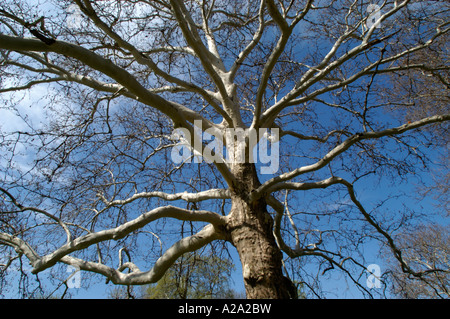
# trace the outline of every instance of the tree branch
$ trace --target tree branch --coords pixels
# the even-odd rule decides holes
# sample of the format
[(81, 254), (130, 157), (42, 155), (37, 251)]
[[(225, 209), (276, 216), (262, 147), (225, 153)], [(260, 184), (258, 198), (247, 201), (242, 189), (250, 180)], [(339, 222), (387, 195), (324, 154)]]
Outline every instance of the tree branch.
[[(93, 22), (122, 48), (130, 52), (138, 63), (148, 66), (156, 75), (160, 76), (166, 80), (182, 87), (189, 91), (197, 93), (205, 99), (225, 120), (230, 121), (228, 116), (214, 100), (214, 95), (194, 84), (180, 79), (169, 74), (160, 69), (156, 63), (148, 56), (136, 49), (133, 45), (126, 41), (115, 32), (100, 19), (88, 1), (86, 3), (86, 7), (78, 0), (76, 2), (80, 8)], [(181, 48), (177, 49), (191, 53), (195, 52), (189, 48)], [(165, 48), (161, 48), (154, 52), (161, 52)]]
[(52, 253), (41, 258), (32, 264), (34, 268), (32, 272), (37, 273), (52, 266), (63, 257), (75, 251), (83, 249), (100, 242), (108, 240), (117, 240), (122, 238), (134, 231), (141, 228), (151, 222), (161, 218), (173, 218), (181, 220), (198, 221), (206, 222), (216, 225), (220, 225), (225, 222), (224, 217), (212, 212), (202, 210), (198, 211), (183, 209), (172, 206), (166, 206), (157, 208), (149, 212), (145, 213), (133, 220), (125, 223), (115, 228), (110, 229), (88, 234), (77, 238), (64, 245)]
[(352, 184), (347, 181), (342, 179), (338, 182), (346, 186), (349, 194), (352, 201), (357, 207), (360, 211), (368, 223), (372, 226), (385, 238), (395, 257), (399, 262), (403, 271), (403, 272), (411, 274), (415, 277), (420, 278), (424, 275), (428, 273), (444, 271), (439, 269), (430, 269), (423, 271), (417, 272), (410, 268), (409, 266), (402, 257), (402, 253), (401, 251), (394, 242), (393, 238), (385, 231), (381, 227), (370, 215), (364, 208), (362, 204), (357, 200)]
[(261, 78), (256, 94), (254, 118), (251, 126), (255, 128), (259, 128), (261, 111), (262, 110), (263, 96), (266, 90), (270, 75), (284, 50), (295, 27), (304, 17), (311, 8), (313, 1), (309, 0), (301, 14), (298, 15), (290, 25), (287, 22), (282, 16), (274, 4), (273, 0), (267, 0), (267, 6), (270, 14), (274, 20), (279, 26), (282, 33), (264, 66), (262, 73)]
[[(343, 142), (335, 147), (317, 162), (310, 165), (301, 167), (289, 172), (287, 172), (271, 179), (262, 184), (252, 195), (252, 200), (255, 200), (268, 192), (269, 189), (282, 189), (283, 187), (275, 186), (281, 183), (300, 175), (321, 169), (329, 163), (335, 158), (346, 151), (352, 146), (358, 142), (369, 139), (375, 139), (387, 136), (398, 135), (410, 130), (419, 128), (426, 125), (442, 122), (450, 120), (450, 114), (445, 115), (438, 115), (426, 118), (410, 123), (405, 124), (398, 127), (387, 129), (382, 131), (374, 132), (358, 133), (351, 136)], [(293, 184), (285, 184), (285, 186), (291, 185)]]
[[(130, 262), (119, 265), (118, 269), (111, 268), (103, 264), (87, 261), (67, 255), (62, 256), (57, 260), (53, 264), (59, 261), (75, 267), (81, 270), (97, 273), (103, 275), (115, 284), (126, 285), (139, 285), (153, 283), (159, 280), (178, 257), (185, 253), (197, 250), (214, 240), (223, 239), (221, 233), (215, 229), (213, 225), (209, 224), (196, 234), (182, 239), (169, 248), (156, 262), (150, 271), (141, 272), (137, 266)], [(0, 242), (13, 247), (17, 252), (25, 255), (29, 260), (31, 264), (35, 267), (32, 272), (35, 273), (45, 269), (37, 269), (36, 265), (41, 265), (42, 260), (32, 248), (24, 241), (16, 237), (4, 233), (0, 233)], [(132, 272), (127, 274), (121, 272), (128, 267)]]
[[(446, 271), (445, 270), (433, 268), (417, 272), (412, 269), (402, 257), (402, 253), (395, 243), (391, 235), (386, 232), (372, 217), (358, 200), (354, 191), (353, 184), (340, 177), (331, 177), (320, 182), (312, 183), (283, 183), (285, 189), (305, 190), (321, 188), (326, 188), (332, 185), (341, 184), (346, 187), (351, 200), (361, 213), (366, 221), (380, 234), (386, 239), (388, 245), (394, 254), (395, 257), (399, 262), (403, 271), (412, 275), (415, 277), (420, 278), (429, 273)], [(284, 215), (285, 208), (282, 203), (281, 203), (272, 196), (269, 196), (267, 200), (268, 204), (276, 211), (274, 222), (274, 234), (278, 244), (281, 249), (292, 258), (305, 255), (316, 255), (328, 259), (329, 257), (322, 253), (320, 248), (315, 247), (311, 248), (305, 247), (301, 247), (291, 248), (285, 243), (281, 234), (281, 220)]]
[[(354, 28), (346, 30), (336, 41), (328, 53), (317, 66), (310, 68), (295, 85), (293, 89), (280, 100), (264, 112), (261, 117), (261, 125), (265, 127), (270, 127), (279, 113), (285, 108), (289, 106), (298, 104), (313, 99), (319, 95), (339, 88), (349, 84), (367, 74), (374, 68), (380, 65), (394, 61), (405, 55), (429, 46), (437, 37), (449, 31), (439, 29), (433, 37), (425, 43), (404, 51), (391, 57), (385, 58), (369, 65), (345, 80), (340, 81), (339, 83), (318, 89), (310, 93), (305, 97), (297, 99), (297, 97), (315, 84), (324, 79), (329, 73), (353, 58), (359, 54), (364, 52), (377, 44), (387, 40), (397, 33), (398, 31), (379, 39), (369, 41), (374, 31), (374, 26), (367, 32), (361, 43), (334, 60), (330, 62), (337, 52), (342, 43), (352, 35), (363, 21), (359, 21)], [(380, 17), (381, 22), (397, 12), (407, 4), (410, 0), (406, 0)]]
[[(208, 120), (196, 112), (180, 104), (169, 101), (152, 92), (141, 85), (135, 77), (122, 68), (116, 65), (110, 61), (83, 47), (64, 41), (57, 41), (51, 45), (47, 45), (38, 40), (5, 35), (0, 34), (0, 49), (19, 51), (53, 52), (74, 58), (82, 62), (88, 66), (106, 75), (115, 80), (123, 86), (129, 92), (135, 96), (137, 100), (158, 110), (167, 115), (174, 123), (174, 128), (183, 127), (189, 130), (193, 139), (196, 137), (193, 127), (187, 121), (201, 120), (204, 129), (213, 128), (217, 129), (219, 126)], [(226, 165), (222, 163), (214, 163), (228, 184), (232, 183), (233, 177)], [(201, 145), (201, 143), (191, 143), (191, 145)], [(82, 81), (86, 81), (89, 79), (78, 79)], [(202, 149), (197, 151), (202, 153)]]
[(146, 192), (138, 193), (125, 200), (117, 200), (109, 201), (100, 194), (98, 195), (102, 200), (108, 207), (113, 206), (124, 205), (132, 202), (138, 199), (144, 198), (148, 198), (157, 197), (168, 201), (183, 200), (187, 202), (199, 202), (204, 200), (215, 199), (226, 199), (230, 198), (229, 190), (225, 189), (210, 189), (205, 191), (196, 193), (189, 193), (187, 192), (171, 194), (155, 191), (157, 192)]
[(68, 42), (58, 40), (51, 45), (47, 45), (39, 40), (11, 36), (0, 34), (0, 48), (8, 50), (19, 51), (53, 52), (74, 58), (82, 62), (93, 69), (99, 71), (115, 80), (126, 88), (133, 94), (137, 96), (140, 101), (157, 109), (172, 119), (176, 124), (186, 126), (186, 121), (183, 115), (183, 110), (180, 105), (170, 102), (159, 96), (152, 93), (141, 85), (130, 73), (116, 65), (109, 60), (102, 57), (85, 48)]
[[(150, 271), (142, 272), (134, 265), (126, 263), (117, 269), (115, 269), (99, 263), (90, 262), (69, 256), (62, 257), (60, 261), (67, 264), (74, 266), (82, 270), (98, 273), (106, 277), (115, 284), (124, 285), (140, 285), (153, 283), (159, 280), (178, 257), (185, 253), (197, 250), (214, 240), (223, 238), (219, 232), (211, 225), (207, 225), (198, 233), (182, 239), (169, 248), (156, 262)], [(121, 272), (130, 265), (132, 272), (127, 274)]]
[(5, 189), (4, 188), (0, 187), (0, 192), (4, 193), (10, 200), (18, 209), (19, 210), (5, 212), (7, 211), (1, 211), (0, 213), (15, 213), (29, 211), (33, 211), (33, 212), (41, 214), (53, 220), (62, 227), (66, 234), (68, 244), (71, 240), (71, 234), (68, 227), (67, 226), (61, 219), (50, 213), (44, 210), (34, 207), (28, 207), (24, 206), (20, 203), (17, 200), (12, 194)]
[(31, 264), (33, 264), (39, 261), (40, 257), (39, 256), (35, 251), (29, 244), (17, 237), (6, 233), (0, 233), (0, 243), (2, 243), (14, 248), (17, 253), (19, 254), (23, 254), (27, 257)]
[(264, 16), (265, 0), (261, 0), (260, 3), (259, 13), (258, 17), (259, 21), (259, 25), (257, 30), (249, 44), (246, 46), (242, 52), (241, 51), (229, 71), (229, 75), (230, 81), (233, 81), (240, 67), (245, 60), (248, 56), (253, 50), (262, 38), (263, 32), (266, 26), (269, 22), (264, 22)]
[(170, 1), (173, 13), (179, 25), (188, 44), (194, 51), (200, 60), (204, 69), (211, 78), (217, 87), (223, 99), (228, 99), (228, 93), (223, 80), (221, 76), (217, 73), (218, 71), (223, 72), (225, 71), (223, 64), (219, 57), (215, 55), (205, 47), (196, 29), (196, 27), (192, 19), (183, 2), (178, 0), (172, 0)]

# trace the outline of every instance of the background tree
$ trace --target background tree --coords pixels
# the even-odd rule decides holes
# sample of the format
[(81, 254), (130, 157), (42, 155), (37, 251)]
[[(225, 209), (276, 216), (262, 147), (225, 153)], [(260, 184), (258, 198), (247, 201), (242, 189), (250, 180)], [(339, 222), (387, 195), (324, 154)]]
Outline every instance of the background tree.
[(122, 287), (114, 287), (109, 294), (109, 298), (116, 299), (129, 299), (131, 298), (146, 299), (225, 299), (236, 298), (239, 294), (231, 289), (232, 283), (232, 273), (234, 266), (232, 262), (229, 258), (221, 256), (221, 252), (213, 253), (218, 247), (208, 247), (214, 249), (209, 251), (198, 251), (181, 256), (166, 272), (162, 278), (157, 283), (145, 286), (137, 287), (132, 286)]
[(168, 270), (158, 283), (151, 285), (146, 291), (146, 298), (153, 299), (227, 299), (235, 297), (231, 288), (231, 278), (233, 267), (232, 262), (228, 259), (222, 259), (214, 255), (206, 256), (199, 256), (195, 252), (182, 257), (173, 265)]
[[(431, 1), (380, 1), (377, 6), (364, 0), (241, 1), (158, 0), (154, 1), (16, 1), (0, 0), (1, 91), (5, 113), (0, 142), (1, 194), (0, 235), (2, 280), (9, 280), (7, 271), (29, 260), (32, 275), (66, 264), (103, 276), (117, 285), (143, 285), (159, 281), (179, 257), (218, 240), (230, 243), (240, 256), (247, 298), (297, 298), (297, 289), (282, 266), (285, 258), (300, 258), (302, 284), (320, 297), (320, 280), (339, 270), (367, 297), (375, 293), (365, 286), (367, 244), (386, 244), (402, 271), (420, 280), (425, 274), (444, 273), (446, 269), (423, 269), (406, 261), (397, 240), (399, 230), (423, 216), (420, 207), (407, 207), (412, 183), (428, 182), (430, 167), (447, 147), (448, 103), (417, 114), (406, 121), (391, 110), (396, 105), (409, 105), (424, 95), (405, 85), (406, 94), (389, 89), (397, 72), (425, 72), (420, 81), (434, 80), (429, 90), (441, 92), (437, 85), (448, 83), (443, 73), (449, 71), (444, 38), (449, 32), (448, 3)], [(262, 144), (271, 139), (273, 170), (259, 156), (254, 164), (250, 156), (255, 140)], [(181, 147), (181, 142), (206, 158), (174, 162), (174, 146)], [(216, 146), (223, 142), (227, 153), (246, 151), (243, 160), (222, 161), (220, 147), (211, 151), (213, 139)], [(221, 139), (231, 129), (241, 129), (241, 139)], [(177, 237), (187, 222), (192, 224), (192, 232), (179, 241)], [(174, 129), (182, 129), (184, 140), (174, 141)], [(441, 58), (423, 61), (424, 55)], [(21, 266), (23, 276), (30, 275)]]
[[(391, 287), (393, 294), (401, 298), (439, 298), (448, 299), (450, 286), (449, 276), (450, 262), (449, 264), (450, 250), (450, 235), (448, 227), (437, 225), (419, 225), (417, 228), (409, 232), (404, 233), (399, 244), (403, 252), (403, 257), (410, 265), (423, 270), (424, 275), (419, 279), (402, 272), (397, 263), (391, 263), (390, 275), (392, 276)], [(446, 270), (441, 272), (431, 272), (427, 274), (427, 270), (432, 270), (434, 269), (441, 269)]]

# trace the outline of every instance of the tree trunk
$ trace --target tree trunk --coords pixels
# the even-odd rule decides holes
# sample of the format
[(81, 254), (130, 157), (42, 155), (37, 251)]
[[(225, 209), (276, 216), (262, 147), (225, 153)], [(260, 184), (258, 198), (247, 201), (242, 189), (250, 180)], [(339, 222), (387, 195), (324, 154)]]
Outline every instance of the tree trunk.
[(244, 281), (246, 290), (247, 298), (252, 299), (259, 299), (264, 298), (269, 299), (296, 298), (296, 289), (290, 280), (282, 275), (282, 254), (276, 243), (273, 233), (273, 221), (267, 210), (266, 203), (263, 198), (257, 202), (252, 204), (248, 200), (248, 195), (260, 184), (257, 177), (255, 165), (246, 163), (247, 164), (237, 164), (234, 168), (234, 173), (237, 178), (238, 183), (231, 191), (232, 206), (229, 225), (230, 240), (237, 250), (239, 254), (242, 265)]

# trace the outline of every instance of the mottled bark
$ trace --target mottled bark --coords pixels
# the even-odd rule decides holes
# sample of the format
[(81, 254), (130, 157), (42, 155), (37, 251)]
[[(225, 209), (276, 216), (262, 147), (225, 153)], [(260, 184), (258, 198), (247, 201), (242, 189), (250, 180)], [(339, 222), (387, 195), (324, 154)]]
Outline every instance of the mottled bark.
[(295, 298), (295, 289), (289, 279), (283, 276), (282, 269), (282, 254), (276, 243), (273, 233), (273, 220), (267, 211), (265, 199), (261, 198), (252, 204), (249, 200), (249, 194), (260, 185), (257, 176), (254, 164), (240, 164), (235, 166), (233, 170), (238, 182), (232, 190), (232, 205), (230, 219), (228, 224), (230, 235), (230, 240), (236, 248), (239, 254), (242, 266), (247, 298)]

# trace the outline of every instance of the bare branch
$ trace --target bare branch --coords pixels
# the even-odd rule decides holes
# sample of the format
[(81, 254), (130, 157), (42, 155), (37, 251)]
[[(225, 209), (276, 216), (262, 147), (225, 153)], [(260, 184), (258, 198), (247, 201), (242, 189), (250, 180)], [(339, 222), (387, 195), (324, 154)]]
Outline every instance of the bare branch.
[(38, 261), (40, 257), (39, 256), (35, 251), (29, 244), (17, 237), (6, 233), (0, 233), (0, 243), (5, 244), (15, 249), (17, 253), (22, 254), (24, 254), (32, 264), (38, 262)]
[(323, 143), (327, 142), (330, 137), (334, 135), (339, 135), (339, 136), (348, 134), (348, 132), (340, 130), (335, 130), (331, 131), (324, 136), (325, 137), (313, 136), (307, 136), (300, 133), (289, 130), (284, 130), (280, 129), (280, 137), (282, 137), (286, 135), (288, 135), (292, 136), (301, 140), (312, 140), (317, 141)]
[(257, 45), (261, 39), (265, 28), (269, 23), (269, 22), (264, 21), (264, 16), (265, 0), (261, 0), (260, 3), (258, 19), (259, 21), (259, 26), (252, 39), (242, 52), (239, 53), (238, 58), (234, 62), (232, 66), (229, 71), (230, 81), (233, 81), (238, 71), (242, 64), (248, 56)]
[(26, 84), (22, 86), (17, 86), (8, 88), (0, 89), (0, 93), (12, 92), (14, 91), (27, 90), (35, 86), (40, 84), (58, 82), (64, 80), (62, 77), (58, 77), (54, 78), (38, 80), (31, 81)]
[(145, 213), (133, 220), (125, 223), (115, 228), (88, 234), (73, 240), (69, 243), (56, 250), (52, 253), (41, 258), (33, 264), (33, 273), (36, 273), (51, 267), (63, 257), (77, 250), (83, 249), (100, 242), (113, 239), (114, 240), (120, 239), (137, 229), (141, 228), (145, 225), (160, 218), (173, 218), (181, 220), (200, 221), (211, 223), (215, 225), (219, 225), (224, 223), (224, 218), (221, 216), (215, 213), (207, 211), (193, 211), (179, 208), (172, 206), (167, 206), (163, 207), (159, 207), (149, 212)]
[[(445, 29), (438, 29), (434, 35), (426, 42), (387, 58), (382, 58), (378, 61), (370, 64), (346, 79), (334, 84), (322, 87), (306, 95), (305, 97), (297, 99), (297, 97), (315, 84), (326, 77), (329, 73), (361, 53), (366, 51), (375, 45), (383, 42), (395, 35), (398, 31), (388, 35), (380, 39), (370, 40), (375, 29), (374, 26), (366, 33), (361, 43), (334, 60), (330, 62), (332, 58), (336, 55), (340, 46), (356, 31), (362, 20), (353, 28), (348, 30), (338, 38), (330, 50), (318, 65), (309, 69), (296, 84), (293, 89), (280, 100), (264, 112), (261, 117), (261, 122), (263, 126), (270, 126), (281, 111), (285, 108), (291, 105), (295, 105), (315, 98), (319, 95), (345, 86), (353, 82), (363, 76), (368, 74), (372, 69), (384, 64), (394, 61), (408, 54), (425, 48), (431, 45), (435, 39), (449, 31)], [(381, 16), (380, 21), (384, 20), (391, 16), (407, 5), (409, 1), (405, 1), (400, 4)]]
[(18, 209), (19, 210), (11, 211), (1, 211), (0, 213), (16, 213), (21, 212), (32, 211), (43, 215), (51, 219), (52, 219), (62, 227), (66, 234), (68, 243), (70, 242), (72, 237), (70, 231), (67, 226), (61, 219), (50, 213), (44, 210), (34, 207), (26, 207), (19, 203), (15, 197), (9, 192), (5, 189), (1, 187), (0, 186), (0, 191), (6, 195), (10, 200)]
[(255, 102), (255, 110), (253, 120), (252, 127), (257, 128), (259, 127), (260, 115), (261, 115), (263, 95), (266, 90), (269, 78), (274, 68), (285, 48), (296, 25), (301, 21), (311, 8), (313, 1), (309, 0), (305, 6), (301, 14), (299, 14), (289, 26), (287, 22), (281, 15), (273, 1), (271, 0), (267, 2), (268, 9), (272, 17), (280, 27), (282, 33), (276, 45), (272, 51), (264, 67), (259, 85), (257, 90)]
[(166, 271), (175, 261), (179, 257), (185, 253), (197, 250), (214, 240), (221, 239), (221, 236), (212, 225), (206, 225), (201, 231), (194, 235), (182, 239), (169, 248), (156, 262), (151, 270), (144, 272), (139, 271), (136, 267), (132, 266), (131, 273), (126, 274), (121, 271), (132, 265), (127, 262), (117, 270), (102, 264), (90, 262), (69, 256), (65, 256), (61, 258), (61, 262), (77, 267), (82, 270), (101, 274), (110, 280), (115, 284), (124, 285), (142, 285), (156, 282), (163, 276)]
[[(410, 268), (407, 263), (402, 257), (402, 253), (400, 248), (398, 248), (391, 235), (386, 232), (365, 209), (361, 203), (358, 200), (354, 191), (353, 184), (340, 177), (330, 177), (329, 179), (315, 183), (285, 183), (286, 189), (307, 190), (319, 188), (326, 188), (332, 185), (341, 184), (345, 186), (352, 201), (362, 214), (367, 222), (380, 234), (386, 239), (389, 246), (393, 252), (395, 257), (400, 263), (403, 271), (419, 278), (429, 273), (445, 271), (446, 270), (437, 269), (430, 267), (427, 270), (418, 272)], [(282, 250), (290, 256), (293, 257), (305, 255), (314, 255), (329, 259), (329, 257), (322, 251), (315, 246), (311, 248), (305, 247), (297, 247), (293, 249), (286, 244), (281, 234), (281, 220), (284, 214), (285, 207), (278, 201), (274, 197), (270, 196), (267, 202), (276, 210), (276, 216), (274, 222), (274, 233), (278, 244)]]
[(274, 188), (279, 189), (276, 185), (300, 175), (321, 169), (338, 156), (349, 149), (350, 147), (358, 142), (365, 140), (372, 139), (401, 134), (410, 130), (416, 129), (426, 125), (442, 122), (450, 120), (450, 115), (437, 115), (431, 117), (425, 118), (421, 120), (406, 124), (393, 128), (377, 132), (373, 132), (359, 133), (351, 136), (343, 142), (335, 147), (319, 160), (315, 163), (310, 165), (301, 167), (289, 172), (282, 174), (267, 181), (260, 186), (252, 195), (252, 199), (255, 200), (270, 189)]
[[(225, 120), (230, 121), (228, 116), (217, 104), (214, 100), (214, 95), (192, 83), (186, 82), (163, 71), (158, 66), (148, 55), (145, 55), (128, 42), (123, 39), (100, 19), (89, 2), (86, 2), (86, 9), (80, 1), (76, 1), (82, 10), (93, 20), (96, 25), (115, 41), (118, 45), (131, 53), (137, 62), (147, 66), (154, 71), (156, 75), (160, 76), (168, 81), (186, 89), (186, 90), (198, 93), (213, 106), (216, 111), (223, 116)], [(195, 51), (188, 48), (178, 48), (177, 51), (183, 51), (191, 53)], [(170, 48), (160, 48), (159, 50), (149, 52), (157, 52), (166, 51)], [(159, 93), (158, 91), (153, 93)]]
[(362, 204), (357, 200), (352, 184), (348, 182), (343, 179), (340, 179), (340, 183), (346, 186), (349, 194), (352, 201), (358, 208), (363, 215), (367, 222), (377, 230), (387, 241), (389, 246), (393, 252), (395, 257), (400, 263), (403, 271), (412, 275), (419, 278), (425, 274), (435, 272), (439, 272), (443, 270), (433, 268), (423, 271), (417, 272), (410, 268), (402, 257), (402, 253), (395, 243), (393, 239), (370, 215), (364, 208)]
[[(151, 283), (158, 281), (178, 257), (185, 253), (197, 250), (207, 244), (214, 240), (222, 238), (219, 232), (211, 225), (207, 225), (198, 233), (189, 237), (184, 238), (176, 243), (171, 247), (157, 260), (152, 269), (146, 272), (141, 272), (133, 263), (127, 263), (123, 264), (116, 270), (100, 263), (96, 263), (82, 260), (68, 255), (68, 252), (61, 254), (57, 260), (52, 260), (47, 257), (39, 257), (36, 253), (27, 243), (16, 237), (4, 233), (0, 233), (0, 242), (13, 247), (17, 252), (22, 253), (26, 256), (34, 267), (33, 272), (36, 273), (50, 266), (48, 263), (62, 262), (76, 267), (82, 270), (101, 274), (116, 284), (129, 285), (139, 285)], [(133, 271), (128, 274), (121, 273), (126, 267)], [(74, 244), (79, 246), (79, 242)]]
[(132, 93), (137, 96), (140, 101), (149, 105), (157, 109), (171, 118), (176, 123), (185, 127), (185, 119), (179, 114), (183, 114), (181, 106), (166, 100), (144, 88), (131, 74), (114, 64), (110, 61), (96, 54), (89, 50), (77, 45), (63, 41), (56, 41), (51, 45), (47, 45), (39, 40), (16, 37), (0, 34), (0, 48), (8, 50), (21, 51), (53, 52), (72, 57), (84, 63), (92, 68), (101, 72), (120, 83)]
[(157, 197), (169, 201), (173, 201), (181, 199), (187, 202), (198, 202), (206, 200), (215, 199), (226, 199), (230, 198), (229, 191), (224, 189), (210, 189), (205, 191), (197, 193), (190, 193), (186, 192), (180, 193), (170, 194), (162, 192), (145, 192), (136, 194), (127, 199), (123, 200), (117, 200), (109, 201), (100, 194), (99, 195), (104, 203), (109, 207), (111, 206), (124, 205), (132, 202), (138, 199), (144, 198), (148, 198)]
[(225, 70), (222, 62), (219, 57), (215, 55), (203, 45), (199, 34), (190, 14), (182, 1), (176, 0), (171, 0), (171, 5), (174, 15), (177, 20), (187, 42), (199, 58), (205, 70), (210, 76), (224, 99), (229, 97), (222, 78), (218, 72), (224, 72)]

